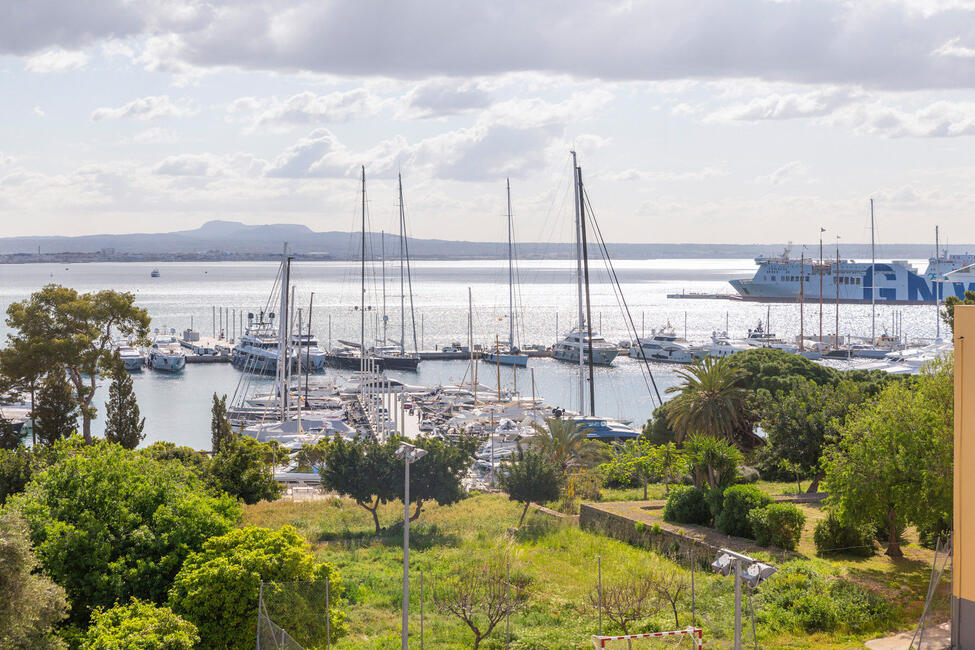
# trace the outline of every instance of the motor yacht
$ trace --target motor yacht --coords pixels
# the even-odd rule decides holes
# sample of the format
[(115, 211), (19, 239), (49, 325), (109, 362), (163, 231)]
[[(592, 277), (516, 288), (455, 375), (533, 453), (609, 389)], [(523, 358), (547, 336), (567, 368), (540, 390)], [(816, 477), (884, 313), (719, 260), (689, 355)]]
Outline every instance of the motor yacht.
[(126, 370), (130, 372), (138, 372), (142, 370), (146, 363), (146, 355), (141, 348), (127, 343), (119, 343), (116, 348), (120, 358), (124, 365)]
[(629, 347), (628, 356), (638, 360), (643, 360), (686, 364), (694, 361), (695, 357), (691, 347), (685, 340), (678, 338), (673, 329), (669, 324), (659, 330), (653, 330), (650, 338), (639, 339)]
[(171, 334), (157, 334), (151, 346), (148, 358), (148, 364), (151, 369), (167, 372), (179, 372), (186, 366), (186, 356), (181, 346), (175, 336)]
[(260, 311), (256, 321), (252, 313), (248, 313), (248, 324), (238, 344), (234, 346), (231, 352), (231, 362), (237, 369), (258, 374), (273, 374), (277, 371), (279, 342), (277, 329), (274, 322), (274, 314)]
[(584, 365), (589, 363), (589, 345), (591, 337), (593, 365), (610, 366), (620, 350), (594, 332), (588, 337), (577, 328), (567, 334), (564, 339), (555, 345), (552, 350), (552, 357), (557, 360), (574, 363), (578, 363), (581, 348)]

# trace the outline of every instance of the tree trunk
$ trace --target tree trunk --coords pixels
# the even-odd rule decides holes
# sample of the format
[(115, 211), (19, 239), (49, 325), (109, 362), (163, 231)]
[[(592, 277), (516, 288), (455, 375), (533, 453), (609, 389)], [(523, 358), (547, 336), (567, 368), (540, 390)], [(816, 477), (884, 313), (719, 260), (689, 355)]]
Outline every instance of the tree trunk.
[(889, 529), (888, 548), (885, 554), (893, 558), (902, 558), (903, 554), (899, 543), (896, 522), (896, 513), (892, 507), (888, 511), (888, 525)]
[(524, 508), (521, 516), (519, 522), (518, 526), (521, 527), (525, 518), (528, 509), (530, 505), (530, 502), (527, 502)]
[(817, 493), (819, 490), (819, 486), (820, 482), (823, 477), (823, 474), (817, 474), (813, 479), (811, 483), (807, 489), (807, 493)]
[(643, 485), (643, 499), (644, 501), (648, 500), (648, 482), (644, 480)]
[(31, 383), (31, 425), (32, 447), (35, 451), (37, 446), (35, 415), (34, 413), (35, 409), (35, 395), (36, 387), (35, 383)]
[(415, 521), (420, 515), (423, 502), (423, 499), (418, 499), (415, 504), (415, 510), (413, 514), (409, 518), (409, 522)]
[(378, 497), (372, 506), (371, 506), (361, 501), (356, 501), (359, 505), (371, 513), (375, 527), (375, 533), (378, 537), (381, 533), (381, 528), (378, 516)]

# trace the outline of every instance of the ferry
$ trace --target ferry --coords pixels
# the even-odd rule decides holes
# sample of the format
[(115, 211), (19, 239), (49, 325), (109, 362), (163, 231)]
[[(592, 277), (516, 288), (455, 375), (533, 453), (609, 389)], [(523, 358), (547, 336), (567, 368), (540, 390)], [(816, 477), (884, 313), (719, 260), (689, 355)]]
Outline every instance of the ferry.
[(731, 279), (730, 283), (742, 300), (776, 302), (798, 300), (801, 286), (805, 301), (819, 301), (822, 284), (822, 299), (834, 302), (838, 299), (843, 303), (871, 303), (872, 296), (877, 303), (916, 304), (934, 303), (936, 299), (942, 301), (949, 296), (964, 298), (965, 290), (975, 290), (975, 273), (971, 268), (975, 263), (975, 254), (953, 254), (930, 258), (923, 274), (906, 260), (873, 263), (850, 260), (797, 260), (789, 256), (789, 248), (782, 255), (754, 258), (759, 268), (752, 279)]

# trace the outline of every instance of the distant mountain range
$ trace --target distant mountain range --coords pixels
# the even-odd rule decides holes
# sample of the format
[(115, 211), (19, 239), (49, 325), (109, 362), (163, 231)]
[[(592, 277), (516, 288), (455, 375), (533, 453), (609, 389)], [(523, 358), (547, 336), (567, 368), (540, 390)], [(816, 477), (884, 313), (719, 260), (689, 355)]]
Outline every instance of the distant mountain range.
[[(357, 259), (359, 252), (359, 234), (346, 232), (315, 232), (303, 225), (289, 224), (249, 225), (231, 221), (209, 221), (197, 229), (165, 233), (109, 234), (70, 237), (58, 236), (0, 237), (0, 253), (50, 254), (55, 253), (149, 253), (153, 254), (223, 252), (234, 254), (272, 254), (280, 252), (285, 241), (295, 253), (319, 254), (336, 259)], [(782, 253), (785, 244), (629, 243), (610, 243), (607, 248), (615, 259), (682, 258), (751, 258), (756, 256)], [(409, 254), (415, 259), (497, 259), (507, 257), (507, 244), (500, 242), (480, 242), (409, 238)], [(574, 257), (574, 246), (566, 243), (525, 242), (517, 245), (519, 259)], [(932, 244), (886, 244), (877, 248), (878, 259), (926, 258), (934, 254)], [(869, 258), (869, 244), (840, 244), (840, 255), (845, 258)], [(398, 255), (398, 239), (387, 232), (385, 246), (390, 255)], [(379, 233), (371, 233), (369, 237), (377, 258), (381, 243)], [(806, 247), (807, 257), (818, 255), (818, 243)], [(963, 252), (969, 248), (962, 245), (952, 245), (951, 252)], [(826, 257), (835, 256), (835, 246), (827, 246)], [(801, 246), (793, 245), (792, 254), (798, 257)]]

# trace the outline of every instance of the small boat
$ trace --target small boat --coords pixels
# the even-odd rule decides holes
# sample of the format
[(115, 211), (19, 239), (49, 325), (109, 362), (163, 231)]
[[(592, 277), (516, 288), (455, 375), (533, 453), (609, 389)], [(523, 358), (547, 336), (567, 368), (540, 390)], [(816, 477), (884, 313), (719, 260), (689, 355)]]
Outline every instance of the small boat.
[(728, 337), (727, 332), (720, 332), (712, 331), (711, 343), (700, 346), (695, 346), (692, 350), (696, 357), (704, 357), (709, 356), (719, 358), (727, 357), (739, 352), (752, 349), (752, 346), (734, 342)]
[(600, 417), (579, 415), (567, 417), (570, 421), (578, 425), (580, 429), (586, 431), (587, 438), (606, 442), (621, 441), (635, 439), (641, 435), (641, 431), (614, 420)]
[(167, 372), (178, 372), (184, 369), (186, 362), (186, 356), (181, 346), (175, 336), (171, 334), (157, 334), (150, 349), (148, 360), (149, 367), (155, 370)]
[(150, 277), (155, 278), (157, 278), (161, 276), (160, 272), (158, 268), (154, 268), (150, 273)]

